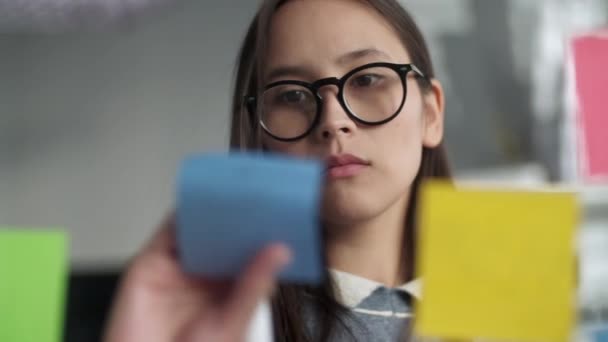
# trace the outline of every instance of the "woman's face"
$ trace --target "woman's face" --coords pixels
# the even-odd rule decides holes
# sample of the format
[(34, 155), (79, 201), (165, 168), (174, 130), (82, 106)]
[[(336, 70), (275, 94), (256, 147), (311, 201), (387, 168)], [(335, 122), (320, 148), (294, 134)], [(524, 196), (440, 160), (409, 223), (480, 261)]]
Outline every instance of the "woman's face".
[[(441, 142), (443, 127), (443, 94), (438, 83), (433, 82), (433, 91), (422, 94), (422, 90), (410, 72), (407, 79), (407, 99), (399, 115), (388, 123), (377, 126), (364, 125), (351, 120), (337, 99), (338, 87), (333, 85), (323, 86), (318, 92), (324, 100), (319, 124), (309, 135), (297, 141), (283, 142), (264, 134), (264, 144), (269, 150), (305, 158), (333, 159), (336, 164), (349, 163), (348, 154), (357, 158), (364, 165), (346, 165), (329, 170), (324, 195), (323, 218), (325, 222), (334, 225), (349, 225), (366, 220), (380, 214), (395, 205), (405, 205), (411, 186), (420, 166), (423, 146), (434, 147)], [(372, 62), (411, 63), (410, 57), (395, 31), (381, 15), (362, 1), (350, 0), (292, 0), (280, 7), (273, 17), (271, 24), (269, 48), (264, 70), (264, 84), (285, 80), (298, 80), (311, 82), (328, 77), (340, 77), (356, 67)]]

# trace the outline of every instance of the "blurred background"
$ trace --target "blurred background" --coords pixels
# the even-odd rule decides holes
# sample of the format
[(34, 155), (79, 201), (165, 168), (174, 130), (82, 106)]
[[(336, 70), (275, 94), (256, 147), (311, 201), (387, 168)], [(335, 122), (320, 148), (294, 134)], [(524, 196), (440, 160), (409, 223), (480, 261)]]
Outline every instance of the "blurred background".
[[(230, 93), (236, 52), (259, 2), (248, 0), (0, 0), (0, 219), (2, 225), (66, 227), (70, 233), (72, 271), (69, 295), (67, 341), (96, 340), (121, 268), (156, 227), (173, 202), (173, 180), (181, 158), (193, 152), (224, 150), (228, 142)], [(400, 0), (415, 16), (426, 35), (436, 67), (447, 93), (447, 144), (458, 179), (533, 185), (562, 182), (579, 191), (585, 208), (583, 228), (579, 243), (581, 260), (581, 317), (585, 326), (608, 321), (608, 185), (583, 186), (578, 179), (576, 161), (567, 74), (568, 38), (574, 34), (608, 26), (608, 0)]]

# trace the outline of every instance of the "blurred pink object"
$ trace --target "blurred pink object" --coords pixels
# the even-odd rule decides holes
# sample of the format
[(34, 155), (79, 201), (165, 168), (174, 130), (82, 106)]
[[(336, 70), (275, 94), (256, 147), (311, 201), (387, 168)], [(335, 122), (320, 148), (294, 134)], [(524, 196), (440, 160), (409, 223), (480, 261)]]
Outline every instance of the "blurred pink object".
[(573, 41), (573, 53), (575, 65), (575, 74), (578, 103), (578, 134), (580, 167), (585, 180), (592, 181), (608, 182), (608, 29), (575, 37)]

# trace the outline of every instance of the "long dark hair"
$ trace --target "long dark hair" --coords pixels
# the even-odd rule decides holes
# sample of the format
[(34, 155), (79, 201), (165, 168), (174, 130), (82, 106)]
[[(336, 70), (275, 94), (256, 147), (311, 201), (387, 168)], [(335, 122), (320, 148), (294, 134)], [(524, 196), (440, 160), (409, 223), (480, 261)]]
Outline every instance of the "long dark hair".
[[(317, 287), (297, 285), (281, 285), (273, 299), (273, 308), (275, 335), (278, 341), (309, 341), (328, 340), (337, 329), (345, 328), (344, 316), (348, 315), (348, 310), (336, 301), (334, 286), (330, 277), (326, 274), (324, 283)], [(249, 150), (259, 150), (263, 148), (261, 141), (262, 131), (256, 117), (247, 111), (244, 101), (245, 95), (256, 94), (262, 86), (261, 79), (264, 58), (267, 48), (270, 22), (275, 10), (288, 0), (265, 0), (249, 27), (238, 57), (232, 107), (232, 116), (230, 144), (232, 149)], [(431, 91), (429, 79), (433, 79), (435, 74), (427, 46), (420, 30), (409, 13), (395, 0), (361, 0), (380, 13), (393, 28), (410, 54), (412, 62), (427, 76), (428, 80), (418, 79), (423, 91)], [(411, 189), (411, 196), (406, 213), (404, 241), (403, 246), (406, 280), (412, 280), (415, 275), (417, 194), (421, 181), (428, 178), (450, 178), (450, 171), (444, 146), (441, 144), (434, 148), (423, 147), (421, 164)], [(309, 334), (300, 309), (311, 303), (320, 326), (314, 336)]]

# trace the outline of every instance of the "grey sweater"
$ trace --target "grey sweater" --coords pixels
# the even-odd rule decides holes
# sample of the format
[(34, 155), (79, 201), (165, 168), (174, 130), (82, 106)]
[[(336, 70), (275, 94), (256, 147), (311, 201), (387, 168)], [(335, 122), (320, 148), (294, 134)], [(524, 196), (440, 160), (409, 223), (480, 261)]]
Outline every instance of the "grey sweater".
[[(419, 296), (417, 283), (413, 282), (397, 288), (388, 288), (376, 282), (343, 272), (331, 270), (332, 277), (337, 287), (338, 301), (350, 310), (351, 315), (345, 317), (344, 321), (354, 337), (345, 332), (340, 332), (332, 338), (332, 342), (352, 341), (373, 342), (393, 342), (402, 340), (403, 333), (408, 330), (412, 314), (411, 300)], [(306, 315), (306, 323), (311, 332), (318, 331), (319, 322), (313, 317)]]

